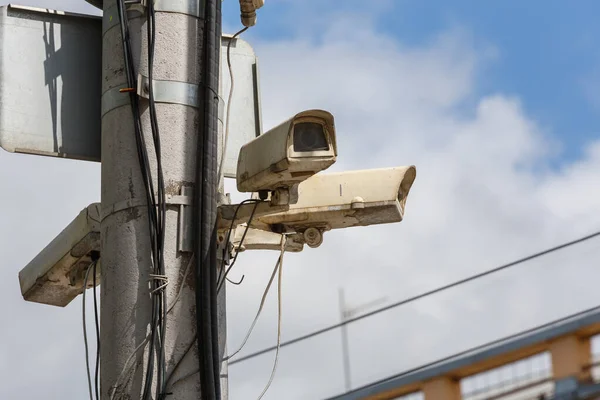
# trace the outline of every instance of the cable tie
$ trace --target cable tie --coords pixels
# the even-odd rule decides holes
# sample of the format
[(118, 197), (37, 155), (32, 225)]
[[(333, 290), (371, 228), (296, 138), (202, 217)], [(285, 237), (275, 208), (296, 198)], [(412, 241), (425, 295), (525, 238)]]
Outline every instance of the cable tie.
[(164, 282), (163, 283), (163, 284), (156, 288), (150, 291), (150, 294), (154, 295), (158, 292), (163, 291), (167, 286), (169, 282), (169, 280), (168, 276), (164, 275), (153, 274), (149, 274), (149, 278), (148, 281), (156, 280)]

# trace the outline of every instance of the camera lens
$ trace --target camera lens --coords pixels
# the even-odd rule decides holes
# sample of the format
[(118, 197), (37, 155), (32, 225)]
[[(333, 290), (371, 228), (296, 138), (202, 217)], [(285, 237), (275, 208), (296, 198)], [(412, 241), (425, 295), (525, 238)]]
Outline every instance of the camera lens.
[(293, 141), (294, 151), (299, 152), (307, 152), (329, 150), (329, 145), (326, 138), (323, 125), (311, 122), (302, 122), (294, 125)]

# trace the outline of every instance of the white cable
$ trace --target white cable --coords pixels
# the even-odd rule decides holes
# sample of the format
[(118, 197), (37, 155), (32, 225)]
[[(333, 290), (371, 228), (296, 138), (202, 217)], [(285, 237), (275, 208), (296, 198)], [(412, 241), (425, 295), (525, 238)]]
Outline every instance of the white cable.
[(226, 361), (233, 357), (241, 351), (245, 345), (250, 336), (261, 313), (265, 303), (266, 298), (270, 289), (271, 285), (278, 270), (280, 264), (282, 260), (280, 255), (278, 259), (267, 286), (264, 291), (263, 294), (258, 311), (240, 347), (236, 351), (229, 355), (224, 358), (223, 361)]
[[(247, 335), (239, 349), (232, 354), (223, 359), (224, 361), (229, 359), (238, 353), (243, 348), (251, 333), (264, 305), (265, 300), (276, 273), (279, 269), (278, 280), (278, 321), (277, 344), (277, 349), (275, 357), (275, 361), (269, 381), (259, 398), (259, 400), (264, 396), (273, 381), (277, 366), (281, 334), (281, 318), (282, 312), (281, 289), (282, 282), (281, 275), (283, 260), (287, 238), (288, 237), (284, 234), (281, 241), (281, 252), (268, 284), (264, 292), (258, 312)], [(179, 382), (184, 380), (200, 372), (196, 369), (195, 371), (184, 376), (178, 379), (171, 384), (171, 388)]]
[(149, 340), (150, 336), (149, 334), (142, 342), (132, 353), (126, 361), (124, 366), (119, 376), (115, 382), (113, 386), (111, 395), (110, 400), (113, 400), (117, 389), (118, 385), (125, 374), (126, 371), (128, 367), (129, 362), (131, 361), (141, 348), (145, 346)]
[(92, 382), (91, 377), (91, 372), (89, 362), (89, 352), (87, 336), (86, 321), (86, 296), (87, 284), (91, 268), (91, 264), (86, 271), (83, 285), (82, 302), (82, 311), (83, 329), (83, 333), (85, 348), (85, 356), (87, 375), (89, 391), (90, 400), (93, 400)]
[(223, 150), (222, 152), (218, 170), (218, 183), (220, 186), (224, 176), (224, 171), (223, 169), (226, 155), (229, 132), (230, 119), (231, 111), (231, 106), (234, 88), (234, 75), (233, 73), (230, 55), (231, 45), (232, 43), (237, 37), (248, 29), (248, 27), (245, 27), (233, 35), (230, 39), (227, 46), (227, 61), (230, 78), (230, 83), (229, 94), (226, 105), (227, 109), (226, 114), (225, 130), (223, 142)]
[(278, 357), (280, 348), (281, 340), (281, 329), (282, 307), (282, 295), (281, 291), (282, 287), (282, 273), (283, 259), (287, 237), (286, 235), (282, 235), (281, 248), (280, 260), (279, 264), (278, 283), (278, 314), (277, 337), (277, 344), (275, 358), (273, 367), (270, 378), (266, 386), (261, 394), (258, 398), (258, 400), (261, 400), (268, 390), (274, 378), (278, 362)]
[[(145, 338), (132, 353), (127, 359), (121, 372), (113, 386), (111, 395), (110, 400), (114, 400), (114, 396), (117, 388), (121, 381), (123, 379), (131, 361), (136, 355), (148, 342), (150, 338), (150, 333)], [(193, 254), (189, 261), (184, 272), (181, 283), (179, 287), (178, 292), (170, 307), (168, 308), (167, 313), (168, 314), (170, 313), (178, 301), (182, 293), (185, 281), (186, 280), (190, 270), (190, 266), (191, 266), (194, 259), (194, 254)]]

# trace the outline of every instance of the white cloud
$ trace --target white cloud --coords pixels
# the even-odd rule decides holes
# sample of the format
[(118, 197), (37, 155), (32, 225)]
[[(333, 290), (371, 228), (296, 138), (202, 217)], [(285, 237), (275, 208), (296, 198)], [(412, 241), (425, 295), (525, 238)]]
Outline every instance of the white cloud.
[[(412, 48), (373, 30), (370, 25), (334, 19), (333, 27), (318, 40), (308, 38), (254, 43), (262, 62), (263, 108), (268, 127), (303, 108), (324, 107), (335, 112), (340, 151), (335, 170), (416, 164), (419, 172), (408, 202), (406, 220), (398, 225), (351, 229), (327, 234), (322, 248), (290, 256), (286, 270), (284, 336), (289, 339), (338, 320), (337, 287), (344, 284), (353, 304), (361, 304), (385, 294), (393, 302), (597, 229), (600, 192), (589, 183), (600, 178), (598, 144), (591, 144), (585, 158), (558, 171), (549, 169), (549, 162), (557, 156), (558, 144), (524, 112), (518, 97), (496, 94), (477, 96), (477, 81), (494, 50), (473, 48), (467, 32), (459, 30), (442, 33), (423, 48)], [(365, 383), (401, 370), (595, 304), (589, 286), (578, 277), (585, 273), (598, 277), (591, 264), (598, 251), (590, 244), (539, 260), (494, 277), (361, 322), (351, 328), (352, 357), (355, 383)], [(334, 332), (282, 352), (282, 357), (293, 360), (292, 365), (281, 368), (269, 398), (317, 398), (343, 391), (338, 332)], [(243, 271), (253, 285), (230, 289), (230, 341), (238, 343), (248, 322), (247, 304), (259, 296), (258, 273), (264, 282), (268, 267), (263, 265), (264, 256), (245, 255)], [(247, 398), (258, 392), (271, 360), (264, 355), (259, 360), (230, 368), (233, 398)], [(271, 307), (248, 350), (274, 344), (275, 315)], [(287, 374), (305, 382), (291, 393)], [(314, 385), (325, 385), (315, 395)]]
[[(441, 33), (422, 47), (411, 47), (376, 30), (373, 17), (358, 19), (355, 12), (326, 10), (309, 24), (298, 24), (296, 39), (258, 39), (251, 41), (261, 59), (264, 123), (267, 128), (302, 109), (322, 106), (335, 114), (340, 152), (336, 170), (417, 164), (417, 179), (407, 203), (406, 220), (398, 225), (357, 228), (327, 233), (322, 247), (286, 256), (284, 275), (284, 341), (338, 321), (337, 287), (344, 286), (350, 307), (382, 297), (395, 301), (586, 233), (600, 226), (600, 191), (593, 185), (600, 180), (600, 143), (590, 143), (583, 158), (554, 171), (546, 167), (550, 159), (556, 156), (557, 143), (525, 113), (518, 98), (499, 93), (481, 97), (476, 88), (493, 47), (475, 46), (468, 32), (458, 29)], [(20, 296), (16, 274), (84, 206), (99, 199), (99, 168), (93, 164), (0, 154), (1, 209), (0, 248), (5, 279), (0, 282), (1, 312), (10, 323), (0, 333), (0, 371), (6, 382), (0, 389), (1, 398), (38, 398), (48, 389), (57, 398), (84, 398), (86, 391), (80, 321), (80, 299), (64, 310), (24, 303)], [(482, 342), (595, 305), (594, 291), (599, 275), (592, 262), (598, 256), (597, 243), (589, 243), (503, 273), (497, 276), (358, 323), (349, 328), (354, 385), (362, 384)], [(265, 399), (311, 399), (339, 393), (343, 388), (339, 332), (335, 331), (281, 351), (276, 381)], [(243, 286), (229, 288), (229, 346), (234, 349), (246, 334), (277, 255), (271, 253), (243, 254), (234, 274), (246, 274)], [(269, 377), (273, 353), (230, 368), (231, 400), (257, 397)], [(245, 353), (274, 344), (276, 328), (275, 288)], [(68, 2), (70, 9), (78, 12), (79, 2)], [(307, 15), (305, 6), (290, 5)]]

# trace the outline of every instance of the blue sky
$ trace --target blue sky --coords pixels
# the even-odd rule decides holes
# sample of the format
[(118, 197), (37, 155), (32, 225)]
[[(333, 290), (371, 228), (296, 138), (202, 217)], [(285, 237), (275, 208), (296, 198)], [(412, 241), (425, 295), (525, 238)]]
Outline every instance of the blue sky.
[[(597, 16), (600, 12), (600, 3), (590, 0), (568, 2), (556, 0), (544, 1), (476, 1), (462, 0), (450, 1), (440, 0), (418, 1), (375, 1), (369, 6), (357, 1), (343, 2), (310, 2), (315, 11), (310, 14), (298, 11), (290, 1), (270, 0), (259, 12), (259, 24), (246, 34), (248, 38), (293, 38), (301, 25), (311, 25), (310, 19), (319, 14), (356, 12), (373, 19), (374, 30), (396, 38), (408, 46), (422, 46), (434, 39), (440, 32), (457, 27), (468, 32), (475, 48), (487, 46), (494, 47), (495, 58), (479, 70), (475, 89), (479, 97), (493, 92), (520, 96), (524, 110), (562, 144), (562, 153), (550, 163), (556, 166), (580, 157), (583, 146), (600, 133), (598, 126), (600, 90), (600, 26), (597, 22)], [(235, 27), (239, 25), (237, 2), (224, 1), (225, 27)]]

